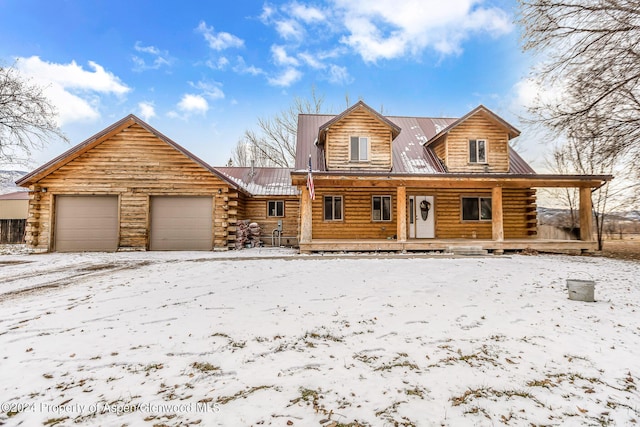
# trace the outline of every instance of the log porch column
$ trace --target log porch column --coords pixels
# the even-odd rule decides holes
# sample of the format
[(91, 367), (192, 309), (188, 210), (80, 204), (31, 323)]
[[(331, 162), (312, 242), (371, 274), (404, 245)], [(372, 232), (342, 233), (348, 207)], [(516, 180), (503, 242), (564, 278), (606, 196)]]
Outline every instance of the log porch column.
[(397, 242), (406, 242), (407, 238), (407, 206), (406, 191), (406, 187), (400, 185), (397, 189), (396, 201), (397, 205)]
[(494, 187), (492, 190), (492, 239), (495, 241), (504, 241), (503, 218), (503, 208), (502, 191), (502, 187)]
[(580, 221), (580, 240), (589, 242), (593, 241), (593, 224), (592, 209), (591, 188), (587, 187), (582, 187), (580, 190), (580, 215), (579, 213)]
[(311, 243), (312, 239), (312, 201), (310, 198), (309, 191), (306, 187), (302, 187), (301, 202), (301, 207), (300, 205), (301, 213), (300, 212), (301, 218), (300, 243)]

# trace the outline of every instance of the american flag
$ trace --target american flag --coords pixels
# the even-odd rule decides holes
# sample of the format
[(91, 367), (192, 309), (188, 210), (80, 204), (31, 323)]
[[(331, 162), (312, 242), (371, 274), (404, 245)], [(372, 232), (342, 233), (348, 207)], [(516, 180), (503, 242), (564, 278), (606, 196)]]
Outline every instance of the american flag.
[(312, 173), (312, 164), (311, 155), (309, 155), (309, 167), (307, 181), (307, 188), (309, 192), (310, 198), (315, 201), (315, 194), (313, 178)]

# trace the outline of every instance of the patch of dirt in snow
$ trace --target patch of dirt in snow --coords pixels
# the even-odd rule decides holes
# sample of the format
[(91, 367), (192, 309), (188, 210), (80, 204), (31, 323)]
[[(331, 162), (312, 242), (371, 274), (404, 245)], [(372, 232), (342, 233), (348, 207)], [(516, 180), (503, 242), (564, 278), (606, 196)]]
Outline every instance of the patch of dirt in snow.
[[(640, 307), (640, 264), (615, 260), (560, 256), (524, 256), (464, 259), (257, 259), (238, 261), (209, 254), (119, 254), (45, 255), (17, 257), (1, 268), (11, 274), (0, 277), (0, 394), (0, 424), (97, 425), (303, 425), (336, 426), (526, 425), (627, 425), (640, 422), (640, 362), (637, 357), (640, 340), (638, 318)], [(568, 300), (565, 279), (575, 271), (588, 274), (597, 279), (595, 304)]]

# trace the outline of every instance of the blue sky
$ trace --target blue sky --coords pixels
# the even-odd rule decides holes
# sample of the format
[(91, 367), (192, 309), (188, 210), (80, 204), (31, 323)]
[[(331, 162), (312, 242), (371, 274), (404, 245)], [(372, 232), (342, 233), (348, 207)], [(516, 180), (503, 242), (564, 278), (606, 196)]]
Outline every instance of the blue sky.
[[(291, 1), (178, 1), (0, 0), (0, 60), (6, 66), (16, 62), (22, 72), (46, 86), (50, 97), (59, 110), (61, 127), (75, 145), (128, 114), (134, 113), (212, 165), (223, 165), (246, 129), (255, 129), (258, 117), (267, 117), (289, 106), (294, 96), (308, 97), (312, 87), (326, 98), (327, 112), (336, 113), (345, 109), (347, 94), (352, 103), (360, 99), (389, 115), (405, 115), (458, 117), (482, 103), (521, 129), (518, 116), (532, 95), (525, 79), (532, 60), (521, 52), (515, 18), (516, 0), (357, 0)], [(521, 137), (520, 152), (535, 165), (541, 164), (539, 143)], [(71, 146), (55, 142), (33, 156), (35, 166), (51, 159)]]

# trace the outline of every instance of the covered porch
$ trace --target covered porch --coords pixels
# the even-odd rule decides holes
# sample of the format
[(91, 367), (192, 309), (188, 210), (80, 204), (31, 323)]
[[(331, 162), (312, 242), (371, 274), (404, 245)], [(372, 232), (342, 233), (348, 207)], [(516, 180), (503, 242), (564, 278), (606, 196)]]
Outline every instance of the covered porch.
[[(447, 251), (454, 248), (473, 247), (499, 254), (507, 250), (519, 250), (530, 249), (543, 252), (592, 252), (598, 247), (593, 237), (593, 223), (591, 193), (609, 180), (612, 176), (532, 175), (495, 174), (459, 174), (411, 176), (399, 176), (374, 174), (353, 176), (328, 173), (314, 174), (315, 191), (322, 193), (322, 188), (343, 188), (346, 194), (357, 189), (370, 188), (394, 196), (395, 228), (393, 237), (382, 239), (347, 236), (336, 233), (335, 237), (314, 236), (314, 203), (306, 186), (307, 173), (293, 172), (292, 176), (294, 184), (299, 186), (301, 194), (300, 229), (300, 253), (325, 251)], [(505, 238), (505, 213), (503, 209), (503, 192), (512, 189), (530, 189), (535, 188), (579, 188), (580, 240), (560, 240), (540, 239), (534, 235), (515, 238)], [(409, 223), (411, 216), (408, 211), (410, 195), (418, 191), (464, 189), (470, 188), (491, 195), (491, 219), (484, 222), (487, 233), (477, 238), (464, 235), (444, 238), (437, 233), (430, 238), (412, 238)], [(533, 221), (527, 217), (522, 221)], [(315, 221), (320, 220), (315, 214)], [(490, 239), (488, 233), (490, 225)]]
[(557, 240), (530, 238), (528, 239), (505, 239), (501, 241), (481, 239), (409, 239), (403, 242), (398, 240), (358, 240), (336, 239), (315, 239), (310, 242), (300, 244), (300, 253), (346, 251), (367, 252), (409, 252), (438, 251), (447, 252), (459, 249), (477, 248), (497, 254), (501, 254), (506, 250), (514, 251), (519, 250), (535, 250), (539, 252), (554, 252), (558, 253), (573, 252), (591, 252), (596, 250), (598, 244), (594, 241), (589, 242), (580, 240)]

